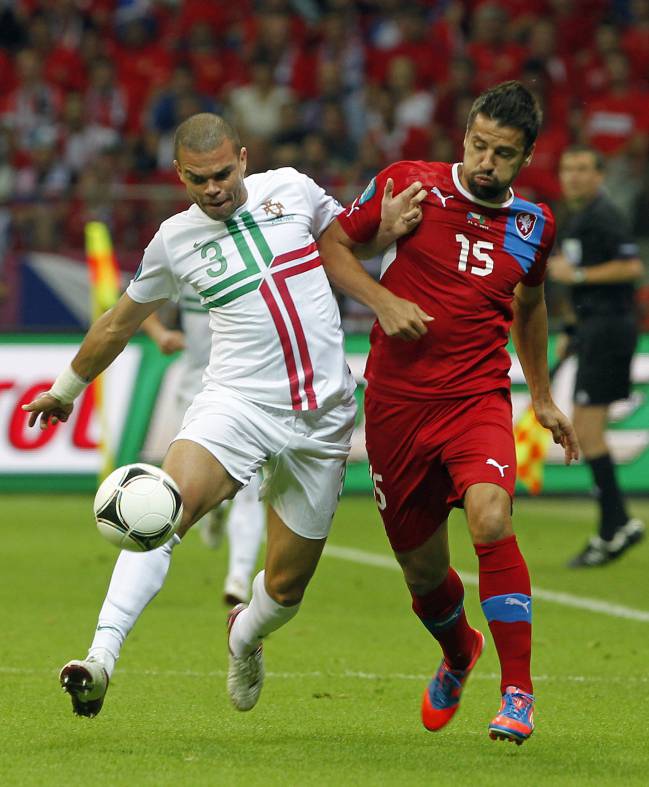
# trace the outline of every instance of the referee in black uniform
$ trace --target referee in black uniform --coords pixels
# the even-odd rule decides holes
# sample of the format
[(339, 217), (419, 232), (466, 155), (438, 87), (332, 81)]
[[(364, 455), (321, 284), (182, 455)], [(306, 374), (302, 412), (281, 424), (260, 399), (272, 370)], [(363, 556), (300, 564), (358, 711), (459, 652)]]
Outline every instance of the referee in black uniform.
[(558, 227), (557, 252), (551, 260), (549, 271), (550, 278), (570, 287), (574, 314), (572, 345), (579, 361), (574, 394), (573, 422), (584, 458), (591, 470), (600, 509), (599, 531), (569, 563), (569, 567), (587, 567), (603, 565), (618, 557), (644, 536), (643, 522), (629, 516), (606, 440), (609, 404), (630, 395), (630, 367), (637, 340), (636, 320), (634, 310), (634, 283), (643, 276), (643, 265), (624, 218), (602, 191), (604, 160), (599, 152), (587, 146), (573, 146), (563, 152), (560, 163), (560, 179), (567, 212)]

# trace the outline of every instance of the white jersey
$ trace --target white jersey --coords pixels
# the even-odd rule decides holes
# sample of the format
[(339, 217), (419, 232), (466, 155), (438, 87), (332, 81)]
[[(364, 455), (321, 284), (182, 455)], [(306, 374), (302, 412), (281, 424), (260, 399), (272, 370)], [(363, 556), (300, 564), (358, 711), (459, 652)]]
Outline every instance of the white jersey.
[(247, 201), (226, 222), (211, 219), (195, 205), (163, 222), (145, 252), (139, 269), (126, 291), (130, 298), (142, 303), (164, 298), (179, 299), (184, 284), (189, 284), (199, 296), (202, 307), (209, 310), (212, 341), (210, 360), (203, 379), (205, 389), (231, 388), (253, 401), (280, 409), (311, 410), (328, 407), (348, 398), (356, 387), (345, 360), (339, 311), (323, 269), (315, 241), (342, 208), (308, 177), (289, 167), (246, 177)]
[(210, 320), (208, 311), (202, 307), (200, 299), (192, 287), (184, 285), (181, 290), (178, 304), (180, 312), (180, 323), (185, 339), (185, 347), (179, 362), (181, 370), (177, 388), (178, 402), (183, 414), (196, 394), (201, 390), (204, 373), (209, 362), (212, 343), (212, 335), (209, 325)]

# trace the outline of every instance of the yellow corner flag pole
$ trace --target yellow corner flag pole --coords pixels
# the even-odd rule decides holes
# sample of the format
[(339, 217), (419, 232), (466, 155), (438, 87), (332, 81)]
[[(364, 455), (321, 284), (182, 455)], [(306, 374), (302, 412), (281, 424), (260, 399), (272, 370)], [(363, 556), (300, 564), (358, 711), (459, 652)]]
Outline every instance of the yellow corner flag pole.
[[(96, 221), (86, 223), (85, 232), (86, 255), (90, 279), (90, 292), (92, 317), (93, 323), (106, 311), (114, 306), (120, 296), (120, 274), (113, 251), (109, 230), (104, 223)], [(114, 456), (110, 444), (107, 413), (104, 405), (103, 386), (103, 375), (99, 375), (92, 384), (94, 399), (100, 422), (100, 433), (99, 446), (102, 459), (102, 466), (99, 476), (101, 482), (114, 468)]]

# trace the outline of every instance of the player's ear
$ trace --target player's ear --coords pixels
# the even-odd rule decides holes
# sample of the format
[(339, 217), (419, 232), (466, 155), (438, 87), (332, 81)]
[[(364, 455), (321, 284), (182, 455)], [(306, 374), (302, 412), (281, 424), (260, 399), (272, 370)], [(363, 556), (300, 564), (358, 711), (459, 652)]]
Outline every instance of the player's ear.
[(182, 183), (183, 182), (182, 171), (179, 163), (178, 160), (174, 159), (173, 164), (177, 174)]
[(523, 163), (523, 166), (529, 166), (532, 160), (535, 149), (535, 145), (536, 143), (535, 142), (525, 156)]
[(241, 171), (241, 175), (244, 176), (246, 172), (247, 164), (247, 147), (242, 146), (239, 156), (239, 160)]

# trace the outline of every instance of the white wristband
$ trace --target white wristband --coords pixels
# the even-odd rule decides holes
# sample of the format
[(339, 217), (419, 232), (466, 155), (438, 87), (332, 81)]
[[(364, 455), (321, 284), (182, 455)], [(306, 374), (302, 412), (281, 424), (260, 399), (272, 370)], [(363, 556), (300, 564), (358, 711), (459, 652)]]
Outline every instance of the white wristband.
[(81, 392), (85, 389), (89, 382), (80, 377), (69, 365), (68, 367), (59, 374), (48, 393), (58, 399), (64, 404), (71, 404)]

